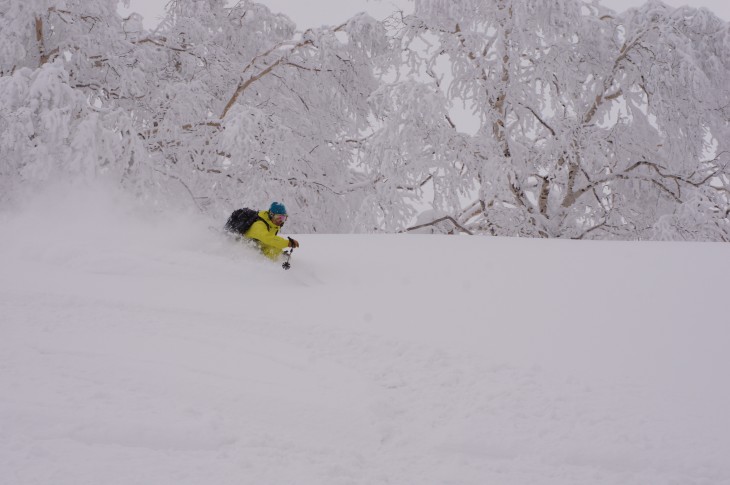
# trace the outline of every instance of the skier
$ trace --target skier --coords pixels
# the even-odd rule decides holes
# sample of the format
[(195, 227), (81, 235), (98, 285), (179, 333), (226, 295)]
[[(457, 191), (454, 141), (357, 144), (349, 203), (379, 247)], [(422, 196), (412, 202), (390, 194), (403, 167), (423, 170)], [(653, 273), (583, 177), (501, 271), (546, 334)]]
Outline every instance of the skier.
[(285, 206), (281, 203), (277, 202), (273, 202), (268, 210), (259, 211), (257, 219), (243, 235), (244, 237), (254, 241), (258, 246), (264, 255), (273, 260), (277, 260), (285, 248), (299, 248), (299, 243), (291, 237), (285, 238), (278, 236), (278, 232), (284, 224), (288, 217)]

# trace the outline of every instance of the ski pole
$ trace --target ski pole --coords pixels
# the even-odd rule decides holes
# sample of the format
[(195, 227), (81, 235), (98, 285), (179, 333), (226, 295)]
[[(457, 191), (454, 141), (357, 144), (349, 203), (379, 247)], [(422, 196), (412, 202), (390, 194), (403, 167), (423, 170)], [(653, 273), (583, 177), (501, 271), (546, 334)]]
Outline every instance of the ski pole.
[(291, 255), (293, 252), (294, 248), (292, 248), (288, 251), (285, 251), (286, 257), (286, 261), (282, 264), (282, 268), (286, 270), (290, 269), (291, 267), (290, 261)]

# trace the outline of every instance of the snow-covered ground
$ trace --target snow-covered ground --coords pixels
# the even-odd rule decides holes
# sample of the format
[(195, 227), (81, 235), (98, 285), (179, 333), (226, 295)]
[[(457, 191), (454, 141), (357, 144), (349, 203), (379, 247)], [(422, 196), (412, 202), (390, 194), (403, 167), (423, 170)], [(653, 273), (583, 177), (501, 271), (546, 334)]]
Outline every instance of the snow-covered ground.
[(728, 292), (730, 245), (715, 244), (587, 242), (413, 235), (302, 235), (289, 272), (208, 229), (210, 222), (190, 215), (155, 215), (121, 196), (56, 192), (0, 218), (0, 483), (4, 485), (255, 485), (494, 484), (717, 485), (730, 483), (730, 371)]

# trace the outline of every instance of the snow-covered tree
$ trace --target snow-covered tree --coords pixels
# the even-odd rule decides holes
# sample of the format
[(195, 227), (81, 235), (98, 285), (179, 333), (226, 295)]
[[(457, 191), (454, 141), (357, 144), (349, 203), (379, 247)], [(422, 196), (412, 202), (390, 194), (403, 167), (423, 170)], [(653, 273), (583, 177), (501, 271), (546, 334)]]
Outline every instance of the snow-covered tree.
[[(164, 22), (152, 32), (144, 31), (139, 15), (120, 18), (115, 0), (0, 0), (0, 196), (4, 201), (28, 183), (66, 176), (109, 177), (153, 202), (181, 198), (222, 218), (234, 207), (284, 201), (293, 213), (293, 231), (389, 231), (402, 229), (423, 205), (423, 194), (433, 192), (433, 214), (461, 232), (528, 236), (589, 238), (728, 239), (728, 110), (728, 26), (707, 11), (686, 8), (674, 10), (656, 1), (618, 16), (592, 2), (535, 0), (416, 0), (414, 14), (383, 23), (361, 14), (337, 26), (299, 31), (289, 19), (249, 0), (171, 0)], [(475, 136), (461, 133), (448, 113), (451, 103), (467, 102), (480, 126)]]
[[(122, 20), (115, 10), (116, 2), (66, 2), (62, 4), (5, 0), (2, 35), (11, 39), (2, 57), (2, 171), (9, 194), (13, 185), (72, 172), (75, 165), (83, 165), (92, 173), (107, 172), (149, 199), (163, 199), (176, 189), (219, 216), (239, 205), (263, 205), (272, 200), (284, 200), (297, 217), (291, 218), (296, 231), (390, 230), (414, 213), (407, 201), (413, 194), (411, 168), (420, 161), (401, 158), (402, 169), (376, 159), (384, 151), (396, 151), (403, 141), (384, 137), (387, 116), (402, 117), (380, 101), (384, 89), (377, 76), (389, 70), (391, 46), (382, 24), (361, 14), (340, 25), (298, 32), (288, 17), (271, 13), (266, 7), (246, 0), (232, 6), (221, 0), (171, 0), (167, 17), (155, 32), (144, 32), (137, 14)], [(377, 148), (370, 148), (370, 139), (378, 139)]]
[(26, 2), (6, 0), (0, 4), (0, 104), (0, 169), (2, 198), (10, 198), (19, 184), (57, 178), (64, 175), (94, 177), (101, 173), (122, 172), (129, 159), (125, 141), (119, 134), (127, 119), (126, 114), (105, 102), (108, 98), (118, 96), (119, 80), (126, 75), (126, 65), (114, 65), (119, 53), (130, 49), (123, 36), (123, 23), (116, 13), (117, 2), (112, 0), (93, 2), (71, 1), (60, 2), (35, 0)]
[[(361, 210), (361, 202), (377, 180), (368, 181), (357, 165), (358, 144), (368, 131), (369, 95), (379, 87), (374, 73), (379, 57), (389, 47), (380, 24), (365, 16), (357, 16), (341, 26), (307, 31), (299, 35), (287, 17), (272, 14), (266, 7), (246, 1), (225, 9), (221, 2), (179, 0), (170, 3), (170, 16), (159, 32), (166, 38), (170, 78), (155, 102), (157, 117), (153, 137), (164, 155), (165, 171), (189, 182), (192, 191), (224, 205), (226, 209), (241, 203), (254, 204), (269, 200), (285, 200), (296, 216), (292, 221), (297, 230), (320, 231), (356, 230), (351, 223)], [(377, 223), (372, 219), (360, 224), (360, 228)]]
[[(650, 2), (619, 17), (595, 4), (576, 0), (553, 1), (469, 0), (416, 0), (414, 15), (403, 18), (401, 40), (421, 53), (424, 45), (431, 46), (421, 63), (412, 64), (429, 75), (445, 64), (451, 79), (445, 91), (452, 100), (464, 100), (471, 108), (481, 127), (469, 140), (455, 134), (450, 146), (462, 147), (452, 163), (462, 169), (465, 188), (474, 183), (473, 199), (457, 206), (435, 207), (450, 210), (461, 224), (476, 232), (504, 235), (587, 238), (664, 238), (669, 227), (680, 228), (689, 223), (693, 230), (678, 230), (674, 236), (725, 240), (729, 239), (727, 151), (729, 88), (728, 26), (706, 10), (685, 8), (674, 10), (659, 2)], [(689, 218), (684, 204), (691, 203), (695, 209)]]

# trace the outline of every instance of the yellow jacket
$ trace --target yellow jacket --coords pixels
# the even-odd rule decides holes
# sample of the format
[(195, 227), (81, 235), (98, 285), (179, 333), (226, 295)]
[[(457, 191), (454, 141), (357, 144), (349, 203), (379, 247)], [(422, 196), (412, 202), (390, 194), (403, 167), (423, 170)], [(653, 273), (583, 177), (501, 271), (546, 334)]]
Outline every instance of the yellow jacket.
[(277, 259), (285, 248), (289, 247), (289, 240), (278, 235), (280, 228), (272, 222), (269, 216), (268, 211), (264, 210), (259, 212), (259, 217), (244, 234), (245, 237), (256, 241), (260, 249), (264, 255), (273, 260)]

